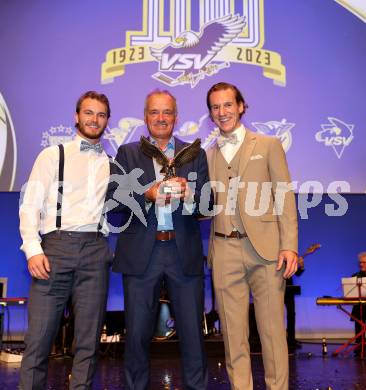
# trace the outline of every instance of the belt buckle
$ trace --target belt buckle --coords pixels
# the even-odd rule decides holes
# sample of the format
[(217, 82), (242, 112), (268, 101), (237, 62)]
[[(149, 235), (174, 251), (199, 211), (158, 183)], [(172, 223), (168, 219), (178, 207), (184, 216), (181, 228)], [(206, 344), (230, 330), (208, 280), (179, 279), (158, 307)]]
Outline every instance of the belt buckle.
[(161, 231), (159, 232), (161, 237), (157, 240), (161, 242), (166, 242), (171, 240), (171, 232), (169, 231)]
[(171, 241), (173, 239), (173, 235), (172, 231), (168, 231), (166, 233), (167, 235), (167, 239), (163, 241)]

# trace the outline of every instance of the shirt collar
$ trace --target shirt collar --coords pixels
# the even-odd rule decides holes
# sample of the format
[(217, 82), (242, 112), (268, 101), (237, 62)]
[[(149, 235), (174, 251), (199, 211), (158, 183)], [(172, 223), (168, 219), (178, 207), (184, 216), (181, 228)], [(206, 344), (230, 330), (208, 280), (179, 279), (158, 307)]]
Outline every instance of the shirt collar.
[[(91, 142), (86, 139), (82, 137), (78, 134), (76, 134), (74, 138), (74, 141), (80, 146), (81, 141), (83, 141), (87, 142), (91, 144)], [(100, 141), (97, 143), (101, 143)]]
[[(169, 139), (167, 146), (164, 150), (161, 150), (165, 153), (169, 150), (175, 150), (175, 140), (173, 136)], [(156, 146), (159, 144), (157, 142), (153, 137), (149, 136), (149, 139), (152, 144)]]

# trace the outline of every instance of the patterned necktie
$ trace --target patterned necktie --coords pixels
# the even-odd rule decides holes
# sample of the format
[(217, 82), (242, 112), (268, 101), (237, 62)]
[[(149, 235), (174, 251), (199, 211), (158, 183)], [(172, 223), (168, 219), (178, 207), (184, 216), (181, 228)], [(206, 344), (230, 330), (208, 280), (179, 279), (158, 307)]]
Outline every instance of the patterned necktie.
[(217, 145), (218, 143), (219, 148), (221, 148), (227, 144), (227, 143), (232, 144), (234, 145), (238, 143), (238, 139), (236, 134), (231, 134), (227, 136), (220, 135), (217, 140)]
[(80, 151), (84, 151), (93, 150), (97, 153), (101, 153), (103, 152), (103, 148), (101, 144), (101, 143), (94, 144), (90, 144), (89, 142), (82, 140), (80, 146)]

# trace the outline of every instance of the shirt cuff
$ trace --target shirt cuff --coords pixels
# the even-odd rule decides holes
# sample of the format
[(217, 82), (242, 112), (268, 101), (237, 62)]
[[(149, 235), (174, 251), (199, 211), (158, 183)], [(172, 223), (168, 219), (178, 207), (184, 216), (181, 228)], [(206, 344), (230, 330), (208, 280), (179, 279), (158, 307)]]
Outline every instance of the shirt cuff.
[(44, 253), (42, 248), (40, 242), (29, 242), (27, 243), (23, 243), (23, 244), (20, 249), (25, 253), (27, 260), (28, 260), (33, 256)]

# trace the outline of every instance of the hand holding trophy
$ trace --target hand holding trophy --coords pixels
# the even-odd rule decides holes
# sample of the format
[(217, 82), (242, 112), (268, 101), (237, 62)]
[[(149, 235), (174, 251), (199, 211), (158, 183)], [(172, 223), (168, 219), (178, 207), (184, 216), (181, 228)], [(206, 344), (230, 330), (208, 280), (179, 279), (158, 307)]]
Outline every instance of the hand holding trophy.
[(164, 175), (163, 180), (154, 184), (145, 194), (145, 196), (149, 201), (154, 202), (159, 205), (165, 205), (171, 202), (172, 199), (183, 199), (191, 196), (190, 190), (187, 184), (186, 178), (176, 176), (176, 169), (193, 160), (199, 154), (201, 141), (197, 139), (191, 144), (185, 147), (178, 152), (173, 159), (169, 159), (157, 146), (152, 144), (146, 137), (142, 136), (140, 142), (142, 150), (148, 157), (155, 158), (162, 167), (161, 171)]

